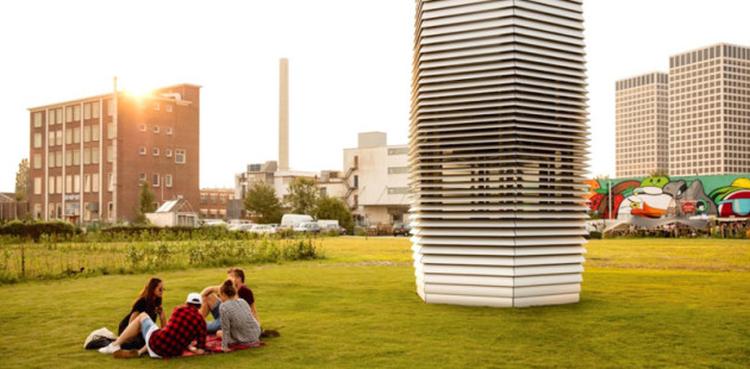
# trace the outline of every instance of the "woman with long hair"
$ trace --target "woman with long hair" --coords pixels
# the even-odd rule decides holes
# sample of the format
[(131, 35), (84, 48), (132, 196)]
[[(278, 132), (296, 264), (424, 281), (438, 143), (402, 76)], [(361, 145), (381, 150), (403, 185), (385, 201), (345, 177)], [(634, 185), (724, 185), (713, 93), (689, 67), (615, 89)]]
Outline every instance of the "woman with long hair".
[[(163, 281), (159, 278), (153, 277), (147, 283), (137, 297), (130, 311), (120, 322), (118, 330), (118, 335), (122, 334), (129, 324), (142, 313), (145, 313), (155, 322), (158, 315), (162, 327), (166, 322), (165, 315), (162, 306), (162, 302), (164, 287)], [(123, 345), (124, 349), (136, 349), (141, 350), (145, 348), (145, 342), (141, 336), (137, 336), (135, 339)]]
[(222, 351), (231, 351), (231, 345), (240, 344), (250, 344), (258, 341), (261, 333), (260, 325), (250, 312), (250, 307), (244, 299), (239, 298), (237, 291), (232, 280), (228, 279), (220, 286), (219, 292), (219, 296), (222, 302), (219, 307), (221, 320), (220, 318), (221, 330), (216, 333), (222, 337)]

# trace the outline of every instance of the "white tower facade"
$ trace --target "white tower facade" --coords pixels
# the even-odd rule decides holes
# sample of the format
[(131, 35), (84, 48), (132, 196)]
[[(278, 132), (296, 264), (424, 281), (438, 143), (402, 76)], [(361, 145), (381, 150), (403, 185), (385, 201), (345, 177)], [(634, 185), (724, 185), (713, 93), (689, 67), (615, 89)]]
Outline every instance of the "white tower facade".
[(586, 210), (583, 196), (588, 146), (586, 79), (582, 7), (582, 0), (417, 0), (410, 149), (410, 184), (414, 199), (412, 205), (413, 248), (417, 293), (428, 303), (513, 307), (577, 303), (582, 280)]

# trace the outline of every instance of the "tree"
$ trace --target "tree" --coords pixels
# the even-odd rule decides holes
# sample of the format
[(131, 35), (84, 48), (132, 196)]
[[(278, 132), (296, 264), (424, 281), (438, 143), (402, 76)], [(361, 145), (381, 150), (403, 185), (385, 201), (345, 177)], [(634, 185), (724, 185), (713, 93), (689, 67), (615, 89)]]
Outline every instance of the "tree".
[(353, 217), (348, 207), (341, 199), (324, 196), (318, 199), (315, 209), (315, 217), (318, 219), (325, 219), (338, 220), (340, 226), (344, 227), (350, 234), (353, 231), (354, 225)]
[(24, 201), (28, 199), (29, 181), (29, 164), (28, 159), (23, 158), (18, 166), (18, 170), (16, 174), (15, 192), (16, 200), (19, 201)]
[(314, 213), (318, 198), (319, 198), (319, 191), (315, 185), (315, 181), (310, 178), (298, 177), (293, 179), (289, 186), (289, 193), (286, 200), (289, 207), (292, 213), (312, 215)]
[(156, 210), (154, 204), (155, 198), (150, 188), (151, 187), (148, 181), (143, 181), (141, 184), (141, 188), (139, 196), (139, 206), (137, 210), (137, 215), (135, 221), (136, 224), (144, 224), (149, 223), (145, 215), (146, 213), (150, 213)]
[(255, 182), (247, 192), (244, 204), (247, 211), (252, 213), (255, 221), (259, 223), (280, 223), (282, 212), (282, 207), (280, 202), (273, 187), (262, 182)]

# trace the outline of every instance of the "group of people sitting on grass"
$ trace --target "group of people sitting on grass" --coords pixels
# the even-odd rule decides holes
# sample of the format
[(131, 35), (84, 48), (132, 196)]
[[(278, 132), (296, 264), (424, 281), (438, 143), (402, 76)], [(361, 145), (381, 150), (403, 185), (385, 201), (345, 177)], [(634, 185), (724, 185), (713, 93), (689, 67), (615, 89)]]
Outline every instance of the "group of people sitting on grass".
[[(195, 292), (188, 294), (185, 304), (175, 308), (167, 323), (162, 306), (164, 284), (159, 278), (152, 278), (144, 288), (128, 314), (120, 321), (118, 338), (107, 346), (100, 349), (101, 353), (114, 355), (121, 358), (135, 357), (148, 353), (151, 358), (163, 358), (181, 356), (185, 350), (197, 354), (203, 354), (206, 349), (206, 338), (209, 333), (221, 338), (222, 351), (230, 351), (233, 345), (251, 344), (259, 341), (261, 330), (253, 293), (244, 283), (245, 279), (244, 270), (237, 268), (230, 268), (227, 273), (227, 279), (220, 285), (205, 288), (200, 294)], [(205, 320), (209, 313), (214, 317), (212, 321)], [(157, 315), (162, 327), (156, 325)]]

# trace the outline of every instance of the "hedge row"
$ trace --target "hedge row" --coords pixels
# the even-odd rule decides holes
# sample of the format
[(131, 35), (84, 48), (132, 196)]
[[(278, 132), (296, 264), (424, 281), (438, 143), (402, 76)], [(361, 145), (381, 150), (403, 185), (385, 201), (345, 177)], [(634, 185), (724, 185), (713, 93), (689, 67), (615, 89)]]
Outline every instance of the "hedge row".
[(38, 222), (28, 223), (16, 221), (0, 225), (0, 236), (8, 236), (23, 239), (30, 239), (36, 242), (44, 235), (54, 235), (61, 238), (71, 238), (81, 233), (79, 228), (69, 223), (61, 222)]

